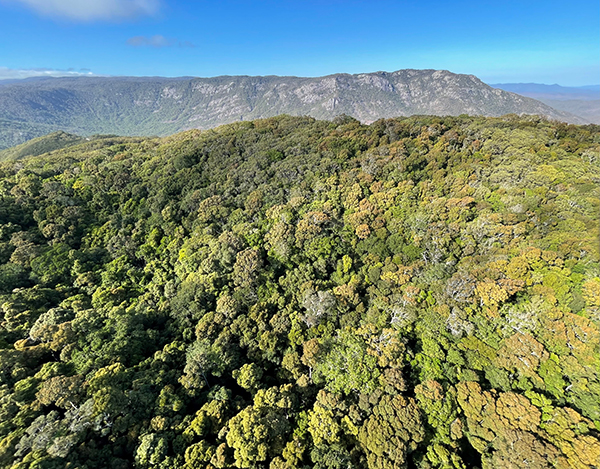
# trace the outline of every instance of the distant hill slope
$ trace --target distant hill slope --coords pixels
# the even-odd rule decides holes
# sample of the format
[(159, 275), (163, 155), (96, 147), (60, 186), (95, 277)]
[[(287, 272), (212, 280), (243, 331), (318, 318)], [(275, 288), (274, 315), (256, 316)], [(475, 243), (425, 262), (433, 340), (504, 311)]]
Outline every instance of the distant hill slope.
[[(11, 147), (30, 140), (31, 139), (54, 132), (61, 128), (50, 124), (40, 124), (28, 122), (10, 120), (0, 117), (0, 149)], [(65, 128), (64, 130), (74, 130)]]
[[(552, 108), (537, 101), (490, 87), (471, 75), (460, 75), (438, 70), (401, 70), (393, 73), (382, 72), (354, 75), (340, 74), (314, 78), (227, 76), (208, 78), (93, 77), (55, 78), (6, 84), (0, 87), (0, 117), (4, 123), (0, 129), (0, 147), (6, 148), (54, 130), (64, 130), (81, 134), (114, 133), (122, 135), (166, 135), (192, 128), (205, 129), (232, 122), (273, 116), (281, 114), (306, 115), (327, 120), (341, 114), (347, 114), (367, 123), (383, 118), (420, 114), (435, 115), (458, 115), (463, 114), (493, 116), (508, 114), (538, 114), (557, 120), (575, 123), (586, 123), (583, 119)], [(14, 130), (26, 126), (27, 132)]]
[(96, 135), (85, 137), (67, 133), (62, 131), (58, 131), (46, 135), (29, 140), (17, 146), (5, 149), (0, 151), (0, 162), (12, 160), (14, 161), (60, 151), (63, 156), (70, 154), (76, 154), (81, 151), (91, 151), (99, 146), (116, 145), (126, 143), (133, 143), (143, 141), (144, 137), (123, 137), (112, 135)]
[(600, 124), (600, 85), (587, 86), (583, 87), (565, 87), (558, 85), (549, 85), (529, 83), (510, 83), (508, 84), (491, 84), (492, 87), (515, 93), (538, 100), (556, 109), (570, 113), (580, 117), (592, 123)]
[(15, 147), (0, 151), (0, 161), (5, 160), (17, 160), (32, 156), (38, 156), (53, 151), (71, 146), (86, 141), (86, 137), (82, 137), (61, 131), (58, 131), (45, 136), (36, 138), (28, 141)]

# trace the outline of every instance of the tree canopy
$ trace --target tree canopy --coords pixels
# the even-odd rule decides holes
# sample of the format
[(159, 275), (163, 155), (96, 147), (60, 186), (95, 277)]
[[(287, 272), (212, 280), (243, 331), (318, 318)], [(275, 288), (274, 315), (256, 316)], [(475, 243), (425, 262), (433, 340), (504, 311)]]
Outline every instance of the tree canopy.
[(0, 467), (19, 469), (83, 468), (166, 468), (341, 469), (591, 468), (600, 466), (600, 266), (599, 240), (600, 126), (571, 126), (534, 117), (416, 117), (382, 120), (366, 126), (348, 117), (327, 122), (305, 117), (280, 116), (203, 131), (194, 130), (161, 139), (102, 138), (59, 149), (53, 153), (0, 164)]

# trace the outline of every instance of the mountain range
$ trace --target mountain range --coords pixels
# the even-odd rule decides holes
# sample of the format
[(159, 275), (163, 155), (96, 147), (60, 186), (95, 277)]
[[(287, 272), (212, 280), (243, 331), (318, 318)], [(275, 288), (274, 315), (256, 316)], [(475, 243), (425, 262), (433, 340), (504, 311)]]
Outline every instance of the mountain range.
[(415, 115), (471, 115), (498, 116), (506, 114), (536, 114), (560, 121), (582, 124), (589, 122), (569, 112), (557, 110), (539, 101), (489, 86), (473, 75), (463, 75), (441, 70), (400, 70), (395, 72), (380, 72), (351, 75), (341, 74), (313, 78), (269, 76), (224, 76), (211, 78), (113, 77), (76, 77), (33, 79), (0, 83), (0, 148), (8, 148), (36, 137), (60, 130), (86, 136), (103, 133), (125, 135), (166, 135), (193, 128), (204, 129), (238, 121), (269, 117), (281, 114), (306, 115), (326, 120), (345, 113), (367, 124), (382, 118)]

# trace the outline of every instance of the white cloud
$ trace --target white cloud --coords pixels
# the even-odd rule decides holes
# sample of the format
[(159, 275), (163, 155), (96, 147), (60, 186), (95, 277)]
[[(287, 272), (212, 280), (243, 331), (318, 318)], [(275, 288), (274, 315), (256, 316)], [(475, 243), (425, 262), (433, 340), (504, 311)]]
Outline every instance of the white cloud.
[(152, 47), (156, 48), (171, 47), (181, 47), (179, 48), (188, 47), (196, 47), (191, 42), (187, 41), (182, 42), (175, 39), (165, 37), (161, 35), (155, 35), (150, 37), (142, 36), (136, 36), (131, 38), (127, 40), (127, 44), (131, 46), (138, 47)]
[(21, 79), (35, 77), (65, 77), (88, 76), (95, 76), (90, 70), (86, 69), (74, 70), (75, 69), (60, 70), (45, 68), (21, 69), (12, 69), (5, 67), (0, 67), (0, 80), (11, 79)]
[(161, 35), (155, 35), (151, 37), (139, 36), (133, 37), (127, 40), (127, 44), (137, 47), (142, 46), (147, 46), (159, 48), (164, 47), (169, 47), (175, 45), (176, 41), (167, 38)]
[(1, 0), (3, 1), (16, 2), (24, 5), (43, 15), (57, 17), (64, 17), (73, 20), (86, 22), (90, 21), (103, 20), (107, 21), (128, 19), (143, 16), (152, 16), (159, 12), (160, 4), (160, 0)]

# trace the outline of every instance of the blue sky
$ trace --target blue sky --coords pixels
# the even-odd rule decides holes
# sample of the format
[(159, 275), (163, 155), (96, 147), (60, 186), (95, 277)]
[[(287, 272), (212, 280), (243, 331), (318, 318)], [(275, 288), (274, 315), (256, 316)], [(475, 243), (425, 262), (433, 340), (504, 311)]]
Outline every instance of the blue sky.
[(547, 1), (529, 0), (429, 1), (349, 0), (245, 1), (241, 0), (201, 1), (163, 0), (0, 0), (0, 78), (48, 73), (91, 73), (105, 75), (201, 76), (232, 75), (282, 75), (315, 76), (341, 72), (357, 73), (408, 68), (446, 69), (453, 72), (474, 74), (489, 83), (530, 82), (576, 86), (600, 83), (600, 3), (596, 0)]

